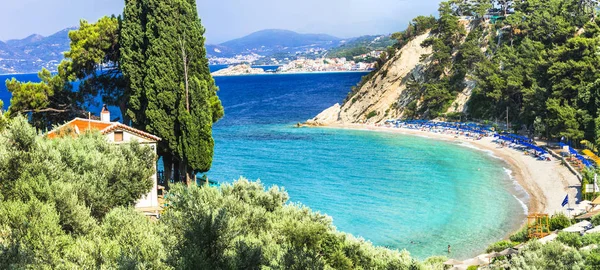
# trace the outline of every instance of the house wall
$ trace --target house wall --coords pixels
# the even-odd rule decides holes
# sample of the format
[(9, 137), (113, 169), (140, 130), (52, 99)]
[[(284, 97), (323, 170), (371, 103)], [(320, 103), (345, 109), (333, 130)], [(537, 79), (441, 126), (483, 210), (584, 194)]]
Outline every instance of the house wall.
[[(151, 178), (153, 183), (153, 187), (149, 193), (143, 196), (136, 203), (136, 208), (159, 207), (158, 198), (157, 170), (155, 161), (154, 164), (154, 172)], [(156, 157), (157, 145), (156, 141), (150, 140), (146, 138), (138, 136), (138, 135), (125, 130), (121, 130), (117, 129), (116, 131), (123, 131), (123, 142), (114, 142), (114, 132), (115, 131), (105, 134), (105, 136), (109, 142), (117, 144), (125, 143), (133, 141), (137, 141), (141, 144), (146, 145), (152, 148)]]

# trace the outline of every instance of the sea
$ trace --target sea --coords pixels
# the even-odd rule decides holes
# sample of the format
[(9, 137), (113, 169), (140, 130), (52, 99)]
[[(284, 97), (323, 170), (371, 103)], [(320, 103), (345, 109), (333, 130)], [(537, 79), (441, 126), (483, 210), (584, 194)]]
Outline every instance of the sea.
[[(316, 74), (259, 75), (220, 77), (215, 78), (226, 115), (214, 126), (215, 154), (212, 168), (207, 174), (210, 179), (223, 183), (230, 183), (243, 177), (255, 181), (259, 180), (267, 187), (277, 185), (285, 188), (292, 202), (304, 205), (331, 217), (334, 226), (339, 230), (370, 241), (375, 245), (396, 249), (406, 249), (415, 257), (421, 259), (436, 255), (446, 255), (450, 244), (453, 258), (464, 259), (484, 252), (489, 244), (503, 239), (520, 227), (524, 222), (528, 197), (511, 176), (506, 163), (490, 154), (464, 144), (414, 136), (389, 133), (326, 128), (297, 128), (294, 124), (307, 120), (332, 105), (343, 100), (351, 87), (359, 82), (364, 73), (326, 73)], [(0, 75), (1, 82), (12, 77), (22, 80), (38, 81), (36, 74)], [(11, 97), (4, 85), (0, 83), (0, 97), (7, 106)]]

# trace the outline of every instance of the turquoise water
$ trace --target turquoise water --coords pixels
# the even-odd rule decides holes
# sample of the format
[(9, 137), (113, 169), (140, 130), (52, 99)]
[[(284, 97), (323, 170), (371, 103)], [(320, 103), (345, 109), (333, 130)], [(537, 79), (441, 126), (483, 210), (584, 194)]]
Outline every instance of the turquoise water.
[[(369, 240), (378, 245), (407, 250), (420, 259), (433, 255), (446, 255), (448, 243), (452, 246), (453, 257), (463, 258), (481, 253), (489, 243), (499, 240), (518, 227), (525, 216), (523, 208), (511, 193), (518, 191), (506, 172), (501, 161), (480, 151), (446, 142), (412, 136), (362, 131), (310, 128), (295, 128), (288, 125), (261, 125), (250, 127), (231, 127), (219, 129), (215, 132), (217, 154), (210, 175), (213, 179), (231, 181), (243, 176), (252, 180), (259, 179), (267, 185), (277, 185), (284, 186), (294, 202), (300, 202), (314, 209), (332, 216), (334, 224), (338, 229)], [(233, 139), (224, 134), (245, 134), (244, 138)]]
[[(513, 193), (525, 197), (505, 171), (503, 162), (481, 151), (448, 142), (397, 134), (317, 128), (294, 128), (292, 124), (304, 121), (344, 98), (351, 86), (355, 85), (363, 74), (357, 73), (217, 77), (216, 82), (220, 89), (219, 95), (225, 108), (225, 117), (214, 126), (215, 152), (213, 167), (208, 174), (210, 178), (222, 182), (230, 182), (242, 176), (252, 180), (259, 179), (268, 186), (277, 184), (286, 188), (293, 202), (299, 202), (332, 217), (333, 223), (339, 230), (363, 237), (377, 245), (407, 250), (420, 259), (433, 255), (447, 255), (447, 244), (452, 246), (452, 257), (460, 259), (483, 252), (487, 245), (503, 238), (518, 227), (525, 217), (523, 209)], [(0, 97), (7, 107), (11, 96), (0, 83)], [(37, 80), (36, 75), (13, 75), (20, 80)], [(0, 76), (0, 82), (14, 76)]]

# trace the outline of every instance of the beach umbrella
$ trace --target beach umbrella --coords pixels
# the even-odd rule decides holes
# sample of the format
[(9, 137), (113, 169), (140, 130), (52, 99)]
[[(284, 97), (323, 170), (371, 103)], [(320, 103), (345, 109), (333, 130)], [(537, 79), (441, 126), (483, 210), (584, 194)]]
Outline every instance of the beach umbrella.
[(497, 252), (493, 252), (485, 256), (485, 257), (490, 259), (493, 258), (501, 256), (504, 256)]
[(501, 256), (506, 256), (516, 254), (518, 254), (518, 250), (512, 248), (508, 248), (498, 253)]
[(576, 150), (570, 147), (569, 148), (569, 152), (572, 154), (577, 155), (578, 154)]
[(489, 260), (487, 260), (483, 258), (479, 257), (477, 257), (464, 261), (463, 265), (473, 266), (477, 266), (486, 265), (490, 264)]
[(463, 264), (463, 262), (455, 259), (450, 259), (446, 261), (442, 264), (447, 265), (459, 265)]

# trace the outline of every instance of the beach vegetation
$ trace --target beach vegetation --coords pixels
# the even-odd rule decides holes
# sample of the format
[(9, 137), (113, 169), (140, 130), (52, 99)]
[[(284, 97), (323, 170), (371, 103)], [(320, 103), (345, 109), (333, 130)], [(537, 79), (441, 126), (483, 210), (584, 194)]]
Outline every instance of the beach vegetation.
[(511, 248), (517, 245), (519, 243), (517, 242), (513, 242), (509, 240), (503, 240), (490, 244), (486, 250), (486, 253), (497, 252), (503, 251), (504, 250), (508, 248)]
[[(376, 247), (364, 240), (336, 231), (329, 217), (312, 211), (304, 206), (287, 202), (289, 197), (285, 191), (275, 186), (265, 190), (261, 183), (241, 179), (231, 184), (224, 184), (219, 188), (174, 186), (171, 190), (171, 208), (166, 212), (161, 220), (167, 227), (171, 249), (172, 264), (175, 268), (228, 269), (259, 269), (263, 267), (285, 269), (407, 269), (411, 267), (423, 267), (420, 263), (410, 258), (407, 252), (402, 252)], [(432, 259), (423, 264), (442, 266), (443, 259)]]
[(372, 111), (370, 112), (366, 115), (366, 119), (369, 119), (374, 117), (377, 116), (378, 112), (377, 114), (377, 111)]
[(525, 226), (521, 228), (521, 229), (514, 233), (509, 237), (510, 241), (521, 243), (526, 242), (529, 240), (529, 236), (527, 227)]
[(565, 232), (559, 232), (558, 236), (556, 240), (567, 245), (575, 248), (579, 248), (583, 247), (583, 237), (580, 236), (579, 233)]
[(600, 214), (598, 215), (596, 215), (591, 218), (591, 221), (594, 226), (600, 226)]
[(568, 227), (572, 225), (573, 224), (572, 220), (565, 215), (565, 214), (561, 212), (554, 215), (549, 219), (550, 231), (560, 230)]
[[(519, 254), (512, 257), (510, 261), (510, 269), (586, 269), (586, 262), (583, 255), (576, 249), (565, 245), (560, 242), (551, 242), (547, 244), (542, 244), (537, 241), (533, 241), (524, 248), (521, 249)], [(499, 264), (502, 262), (496, 262)]]
[(6, 130), (0, 133), (0, 239), (0, 266), (9, 269), (70, 269), (136, 267), (162, 269), (164, 252), (159, 232), (162, 227), (132, 209), (132, 205), (152, 188), (151, 177), (155, 160), (154, 153), (148, 148), (135, 143), (124, 144), (119, 146), (111, 144), (98, 133), (87, 133), (75, 138), (70, 136), (50, 140), (40, 136), (24, 117), (18, 116), (11, 120)]

